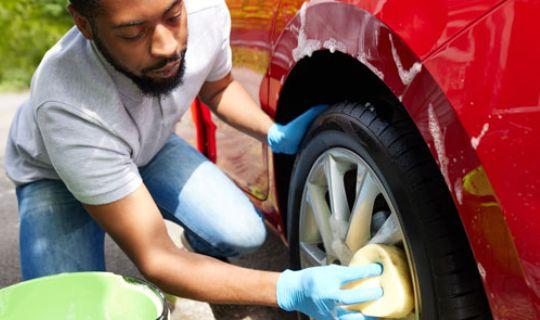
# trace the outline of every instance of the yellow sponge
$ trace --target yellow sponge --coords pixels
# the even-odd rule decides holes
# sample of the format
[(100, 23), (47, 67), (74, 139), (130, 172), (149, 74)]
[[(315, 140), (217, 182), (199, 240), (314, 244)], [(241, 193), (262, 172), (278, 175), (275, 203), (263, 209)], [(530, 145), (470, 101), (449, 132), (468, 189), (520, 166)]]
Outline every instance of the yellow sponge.
[(408, 266), (406, 256), (402, 250), (394, 246), (375, 244), (369, 244), (357, 251), (353, 257), (349, 265), (356, 266), (372, 263), (380, 263), (383, 267), (383, 274), (378, 277), (369, 278), (349, 283), (343, 287), (349, 289), (365, 287), (371, 287), (379, 285), (383, 288), (384, 296), (380, 299), (348, 307), (351, 310), (361, 311), (364, 315), (369, 316), (383, 318), (400, 318), (405, 317), (412, 312), (414, 305), (414, 295)]

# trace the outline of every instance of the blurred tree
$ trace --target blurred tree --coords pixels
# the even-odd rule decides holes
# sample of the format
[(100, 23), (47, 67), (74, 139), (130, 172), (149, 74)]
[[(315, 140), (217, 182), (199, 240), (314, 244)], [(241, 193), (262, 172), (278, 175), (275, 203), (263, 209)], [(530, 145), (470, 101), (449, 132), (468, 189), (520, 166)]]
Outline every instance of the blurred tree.
[(0, 28), (1, 32), (0, 43), (0, 90), (17, 89), (28, 87), (33, 73), (45, 53), (72, 25), (71, 19), (66, 8), (68, 0), (0, 0)]

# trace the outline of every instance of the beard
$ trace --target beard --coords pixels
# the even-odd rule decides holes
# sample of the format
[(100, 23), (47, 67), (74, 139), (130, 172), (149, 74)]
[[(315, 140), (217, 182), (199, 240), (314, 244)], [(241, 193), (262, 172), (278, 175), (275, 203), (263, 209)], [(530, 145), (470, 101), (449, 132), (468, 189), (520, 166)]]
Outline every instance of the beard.
[[(153, 66), (145, 69), (143, 71), (143, 76), (138, 76), (128, 70), (114, 59), (98, 37), (94, 37), (94, 41), (95, 45), (108, 62), (119, 72), (123, 74), (134, 82), (136, 85), (145, 95), (156, 96), (169, 93), (174, 89), (182, 85), (185, 71), (185, 56), (187, 48), (183, 49), (180, 53), (165, 59)], [(158, 80), (144, 75), (145, 74), (159, 69), (172, 62), (180, 61), (177, 73), (176, 74), (168, 78)]]

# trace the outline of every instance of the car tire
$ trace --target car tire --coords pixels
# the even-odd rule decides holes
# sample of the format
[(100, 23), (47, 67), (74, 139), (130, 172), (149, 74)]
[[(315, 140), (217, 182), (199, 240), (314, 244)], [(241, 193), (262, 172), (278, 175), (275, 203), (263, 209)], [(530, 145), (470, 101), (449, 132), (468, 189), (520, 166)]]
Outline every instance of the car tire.
[(479, 273), (456, 209), (440, 172), (424, 141), (407, 115), (396, 112), (391, 114), (380, 112), (374, 105), (355, 103), (339, 103), (332, 106), (314, 122), (304, 138), (303, 143), (294, 163), (289, 190), (287, 227), (290, 247), (290, 264), (293, 269), (301, 269), (299, 232), (300, 220), (300, 209), (305, 185), (312, 166), (323, 153), (333, 148), (345, 149), (359, 156), (371, 168), (385, 190), (399, 219), (403, 240), (408, 245), (407, 253), (415, 284), (415, 297), (421, 304), (416, 319), (490, 319), (491, 317)]

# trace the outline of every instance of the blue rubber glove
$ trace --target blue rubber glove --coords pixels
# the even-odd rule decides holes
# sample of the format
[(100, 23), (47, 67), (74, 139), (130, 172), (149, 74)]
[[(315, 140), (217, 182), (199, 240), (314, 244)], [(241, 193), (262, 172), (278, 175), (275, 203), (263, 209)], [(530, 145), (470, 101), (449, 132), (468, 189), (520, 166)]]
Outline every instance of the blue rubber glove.
[(309, 268), (298, 271), (285, 270), (280, 276), (277, 285), (277, 300), (279, 307), (287, 311), (299, 311), (318, 320), (336, 319), (343, 320), (359, 320), (370, 319), (358, 312), (350, 311), (340, 306), (352, 305), (380, 298), (384, 294), (381, 287), (366, 289), (340, 289), (345, 283), (382, 274), (382, 266), (378, 264), (371, 264), (363, 266), (348, 267), (333, 265)]
[(328, 105), (319, 105), (314, 107), (313, 107), (287, 124), (285, 125), (276, 124), (272, 125), (268, 132), (267, 139), (268, 144), (273, 152), (276, 153), (295, 154), (297, 151), (306, 131), (313, 120), (328, 108)]

